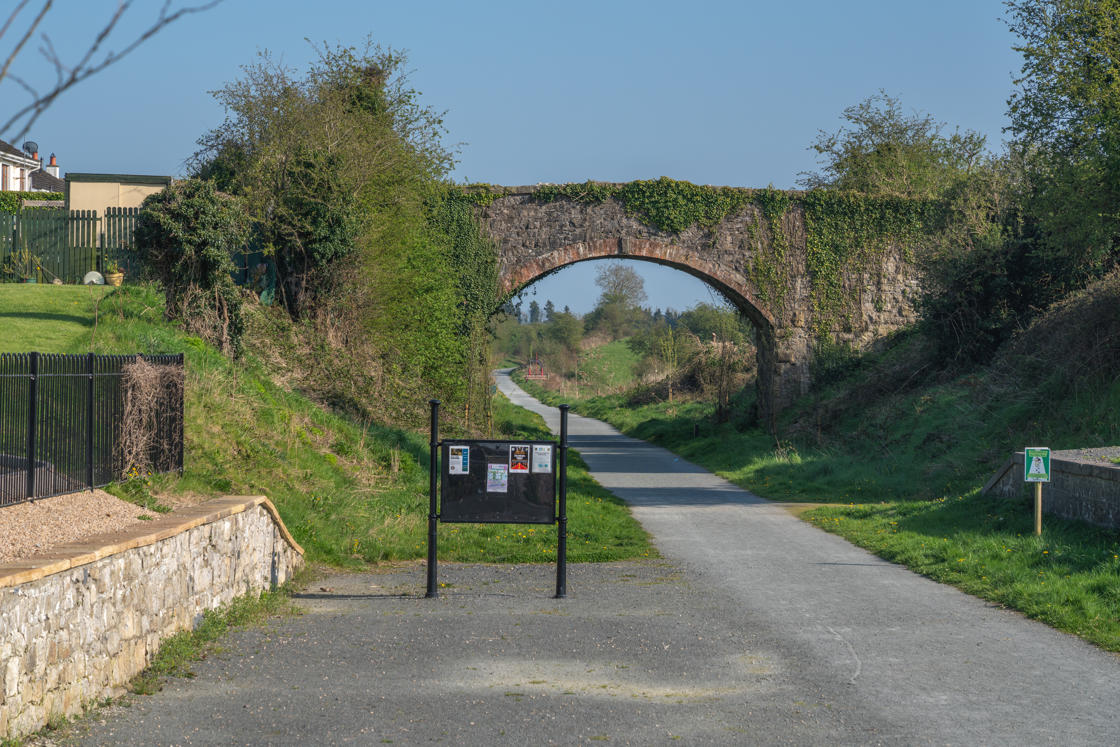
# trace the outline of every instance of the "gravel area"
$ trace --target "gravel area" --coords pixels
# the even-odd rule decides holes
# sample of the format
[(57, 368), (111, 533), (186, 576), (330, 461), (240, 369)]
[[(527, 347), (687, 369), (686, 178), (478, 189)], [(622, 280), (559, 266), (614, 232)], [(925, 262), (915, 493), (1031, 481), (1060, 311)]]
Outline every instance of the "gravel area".
[(89, 490), (7, 506), (0, 508), (0, 563), (29, 559), (49, 553), (52, 547), (78, 541), (96, 535), (120, 530), (154, 517), (150, 512), (100, 490)]
[(1108, 447), (1088, 448), (1054, 451), (1052, 454), (1053, 458), (1062, 459), (1068, 461), (1091, 464), (1115, 465), (1114, 459), (1120, 458), (1120, 446), (1112, 446)]

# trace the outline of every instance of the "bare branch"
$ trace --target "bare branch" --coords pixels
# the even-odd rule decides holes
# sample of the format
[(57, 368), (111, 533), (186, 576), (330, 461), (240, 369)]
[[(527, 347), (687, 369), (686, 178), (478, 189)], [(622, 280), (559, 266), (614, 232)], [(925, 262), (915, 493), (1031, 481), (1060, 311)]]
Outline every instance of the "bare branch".
[[(49, 90), (40, 95), (23, 80), (8, 73), (9, 67), (18, 56), (29, 38), (39, 26), (43, 17), (53, 4), (53, 0), (45, 0), (43, 7), (27, 32), (7, 58), (0, 72), (0, 82), (9, 76), (32, 94), (32, 100), (0, 124), (0, 136), (14, 128), (19, 128), (12, 138), (17, 140), (25, 135), (48, 107), (65, 91), (122, 59), (166, 27), (186, 15), (206, 11), (220, 4), (224, 0), (215, 0), (183, 7), (170, 13), (172, 0), (165, 0), (157, 17), (150, 26), (118, 52), (109, 51), (98, 61), (98, 54), (132, 4), (134, 0), (119, 0), (117, 7), (76, 63), (68, 67), (57, 53), (49, 37), (44, 33), (39, 52), (56, 72), (56, 84)], [(0, 32), (1, 38), (29, 0), (22, 0)]]
[[(6, 77), (11, 65), (27, 42), (35, 32), (45, 15), (53, 4), (53, 0), (46, 0), (38, 15), (5, 61), (3, 66), (0, 70), (0, 83)], [(0, 32), (0, 39), (8, 29), (26, 5), (29, 0), (22, 0), (10, 16), (4, 27), (3, 32)]]
[(27, 91), (32, 97), (38, 97), (38, 93), (36, 89), (23, 79), (21, 77), (14, 75), (9, 75), (9, 78)]
[(0, 30), (0, 38), (3, 37), (30, 0), (21, 0), (17, 6), (13, 9), (4, 25)]

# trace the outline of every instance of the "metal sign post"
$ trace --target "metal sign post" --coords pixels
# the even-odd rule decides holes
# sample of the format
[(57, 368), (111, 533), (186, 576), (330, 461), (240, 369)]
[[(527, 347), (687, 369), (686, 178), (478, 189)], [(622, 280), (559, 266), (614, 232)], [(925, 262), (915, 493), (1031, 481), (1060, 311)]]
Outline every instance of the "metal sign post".
[(556, 598), (566, 598), (566, 542), (567, 526), (566, 503), (567, 404), (561, 406), (561, 442), (524, 440), (512, 441), (450, 439), (442, 442), (439, 438), (439, 401), (432, 399), (431, 404), (428, 549), (426, 598), (438, 597), (437, 566), (438, 523), (497, 523), (552, 524), (557, 526), (557, 559)]
[(437, 488), (438, 474), (439, 425), (438, 418), (440, 401), (432, 398), (429, 403), (431, 408), (430, 433), (430, 492), (428, 534), (427, 586), (426, 597), (433, 598), (438, 596), (437, 579), (437, 546), (438, 536), (437, 529), (438, 513), (436, 492)]
[(556, 591), (555, 598), (562, 599), (566, 597), (566, 536), (567, 532), (566, 495), (567, 490), (566, 473), (567, 431), (569, 405), (563, 404), (559, 406), (561, 421), (560, 425), (559, 464), (559, 501)]

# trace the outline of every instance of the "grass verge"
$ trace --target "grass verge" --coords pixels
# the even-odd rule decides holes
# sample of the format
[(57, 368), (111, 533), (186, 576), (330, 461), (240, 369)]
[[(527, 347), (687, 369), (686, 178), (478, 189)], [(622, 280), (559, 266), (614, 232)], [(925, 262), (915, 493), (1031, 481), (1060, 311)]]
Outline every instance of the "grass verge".
[(194, 629), (181, 631), (165, 639), (148, 667), (132, 679), (128, 688), (133, 694), (144, 695), (159, 692), (168, 677), (194, 677), (190, 664), (199, 661), (217, 649), (217, 640), (231, 631), (260, 624), (269, 617), (298, 614), (298, 609), (291, 601), (291, 588), (299, 582), (291, 582), (283, 587), (255, 595), (249, 594), (232, 600), (229, 604), (204, 612), (201, 621)]
[(1120, 540), (1115, 532), (1046, 516), (1043, 537), (1034, 537), (1030, 501), (1006, 501), (989, 499), (972, 494), (933, 501), (902, 501), (854, 506), (824, 506), (805, 513), (803, 518), (883, 557), (940, 582), (950, 584), (966, 592), (1018, 610), (1032, 618), (1081, 637), (1105, 649), (1120, 652)]

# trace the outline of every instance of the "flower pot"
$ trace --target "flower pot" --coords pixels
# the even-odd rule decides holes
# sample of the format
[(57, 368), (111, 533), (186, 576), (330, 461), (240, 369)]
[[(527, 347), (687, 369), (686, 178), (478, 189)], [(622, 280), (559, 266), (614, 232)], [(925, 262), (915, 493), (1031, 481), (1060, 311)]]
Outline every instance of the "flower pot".
[(111, 286), (118, 287), (122, 285), (124, 274), (120, 272), (114, 273), (107, 273), (104, 275), (105, 283)]

